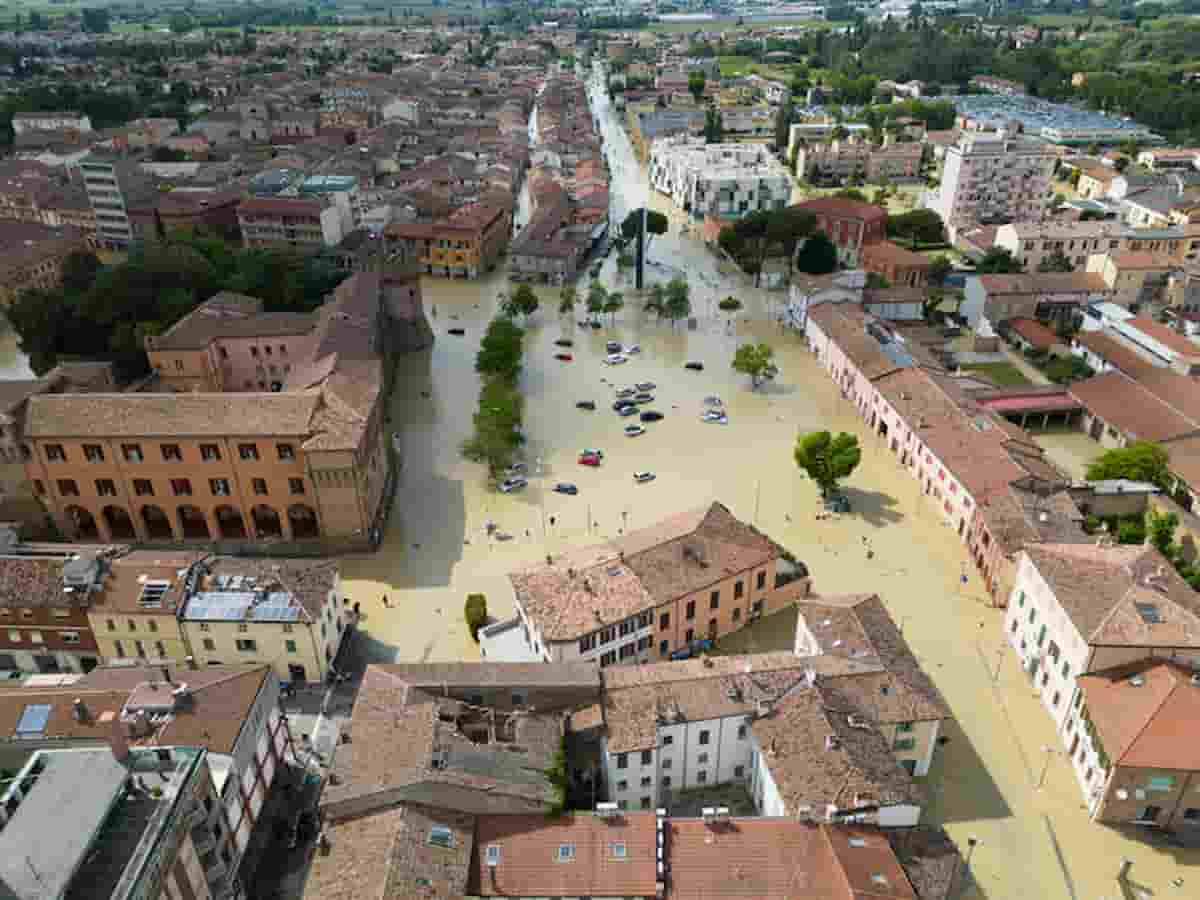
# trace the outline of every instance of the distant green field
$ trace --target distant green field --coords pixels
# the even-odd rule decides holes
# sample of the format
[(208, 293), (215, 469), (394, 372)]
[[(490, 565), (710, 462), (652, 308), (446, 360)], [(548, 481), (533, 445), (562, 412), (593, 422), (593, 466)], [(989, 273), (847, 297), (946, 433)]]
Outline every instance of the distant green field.
[(733, 77), (743, 75), (752, 71), (755, 65), (754, 61), (750, 56), (718, 56), (721, 77)]
[(1031, 383), (1021, 371), (1010, 363), (1003, 362), (983, 363), (964, 367), (966, 371), (977, 374), (991, 381), (999, 387), (1022, 387)]
[(850, 23), (830, 22), (824, 20), (804, 18), (784, 18), (754, 21), (745, 21), (740, 26), (735, 18), (679, 22), (653, 22), (644, 29), (655, 32), (676, 33), (688, 33), (696, 31), (746, 30), (777, 25), (801, 25), (817, 28), (833, 27)]

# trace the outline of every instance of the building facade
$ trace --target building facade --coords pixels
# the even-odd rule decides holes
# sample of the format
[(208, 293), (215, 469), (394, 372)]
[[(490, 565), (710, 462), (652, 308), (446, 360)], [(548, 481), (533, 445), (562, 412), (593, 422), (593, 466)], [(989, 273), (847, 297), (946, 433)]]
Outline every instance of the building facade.
[(436, 223), (391, 224), (384, 229), (384, 236), (390, 254), (400, 254), (415, 261), (421, 273), (452, 278), (475, 279), (494, 269), (509, 242), (512, 229), (511, 212), (501, 207), (475, 203), (459, 209), (448, 218)]
[(736, 218), (753, 211), (784, 209), (791, 199), (792, 177), (764, 144), (705, 144), (703, 140), (686, 137), (669, 137), (656, 140), (651, 147), (649, 167), (650, 184), (653, 189), (670, 197), (675, 204), (697, 221), (709, 216)]
[(947, 149), (939, 189), (930, 206), (939, 214), (952, 235), (965, 225), (1015, 221), (1041, 221), (1052, 195), (1051, 183), (1055, 154), (1044, 145), (998, 133), (969, 133), (962, 136), (957, 144)]
[(867, 245), (886, 240), (887, 213), (882, 207), (849, 198), (837, 197), (821, 197), (798, 204), (796, 208), (810, 212), (815, 216), (818, 229), (824, 232), (837, 247), (839, 260), (844, 266), (853, 268), (858, 266), (864, 249)]

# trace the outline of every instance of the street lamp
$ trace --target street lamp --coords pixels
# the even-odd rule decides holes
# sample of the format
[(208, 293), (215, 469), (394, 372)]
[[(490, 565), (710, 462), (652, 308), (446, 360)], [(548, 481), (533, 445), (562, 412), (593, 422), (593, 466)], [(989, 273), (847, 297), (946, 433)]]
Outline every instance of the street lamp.
[(1042, 749), (1045, 754), (1043, 765), (1036, 788), (1038, 790), (1042, 789), (1047, 772), (1051, 757), (1056, 753), (1055, 747), (1046, 744)]

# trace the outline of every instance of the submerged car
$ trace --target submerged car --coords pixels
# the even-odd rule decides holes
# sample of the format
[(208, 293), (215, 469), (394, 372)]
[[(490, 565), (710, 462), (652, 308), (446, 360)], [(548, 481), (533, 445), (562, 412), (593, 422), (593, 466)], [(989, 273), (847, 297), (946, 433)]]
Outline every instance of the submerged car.
[(625, 363), (629, 360), (624, 356), (618, 353), (607, 355), (603, 362), (607, 365), (617, 365)]
[(624, 431), (625, 435), (630, 437), (639, 436), (646, 433), (646, 429), (640, 424), (634, 424), (625, 427)]
[(617, 411), (619, 416), (624, 417), (635, 415), (639, 412), (635, 404), (622, 405)]
[(573, 356), (569, 353), (561, 352), (555, 354), (555, 359), (562, 361), (573, 361)]
[(572, 483), (556, 483), (552, 490), (556, 493), (574, 496), (578, 494), (578, 489), (576, 485)]
[(656, 476), (653, 472), (647, 471), (641, 471), (633, 473), (633, 478), (636, 483), (646, 483), (655, 480)]
[(465, 335), (465, 329), (458, 327), (453, 327), (448, 329), (448, 332), (450, 335), (461, 336)]
[(602, 459), (603, 459), (605, 454), (602, 450), (594, 448), (585, 448), (580, 451), (581, 455), (594, 455)]
[(560, 338), (554, 342), (556, 346), (562, 347), (569, 348), (573, 347), (573, 340), (566, 338)]
[(583, 410), (593, 411), (597, 408), (595, 402), (590, 400), (576, 402), (576, 408)]
[(698, 361), (689, 361), (684, 365), (685, 369), (696, 371), (703, 371), (704, 367), (703, 363)]
[(664, 417), (662, 413), (654, 410), (647, 410), (649, 411), (642, 412), (639, 417), (642, 422), (653, 422), (662, 420)]
[(618, 341), (608, 341), (606, 344), (606, 349), (609, 354), (619, 354), (622, 350), (622, 344)]
[(635, 394), (634, 401), (639, 404), (651, 402), (655, 399), (651, 393), (644, 393)]
[(652, 391), (656, 388), (656, 384), (652, 382), (640, 382), (635, 384), (636, 391), (647, 392)]
[(511, 493), (522, 489), (526, 487), (528, 483), (527, 479), (522, 476), (516, 476), (505, 479), (499, 486), (499, 490), (504, 493)]
[(616, 412), (620, 412), (623, 408), (635, 406), (636, 404), (632, 398), (622, 398), (615, 401), (612, 405), (612, 409)]
[(599, 467), (601, 464), (601, 457), (591, 453), (582, 453), (578, 458), (579, 464), (594, 467)]
[(616, 398), (629, 398), (634, 396), (637, 391), (635, 389), (626, 387), (617, 390), (615, 394)]
[(723, 413), (714, 411), (710, 411), (701, 415), (701, 421), (706, 423), (728, 425), (728, 417)]

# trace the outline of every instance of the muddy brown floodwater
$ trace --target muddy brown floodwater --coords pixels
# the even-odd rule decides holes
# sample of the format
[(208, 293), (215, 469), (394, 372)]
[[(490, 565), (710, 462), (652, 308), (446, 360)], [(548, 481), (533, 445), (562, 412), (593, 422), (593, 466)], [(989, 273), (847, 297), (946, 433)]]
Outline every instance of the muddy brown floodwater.
[[(1001, 652), (1000, 612), (989, 609), (963, 547), (892, 456), (866, 429), (795, 335), (782, 333), (773, 316), (782, 299), (721, 276), (709, 252), (678, 233), (676, 217), (670, 234), (654, 241), (651, 258), (688, 273), (696, 300), (697, 330), (656, 323), (608, 259), (601, 280), (625, 292), (626, 308), (598, 331), (575, 324), (585, 316), (556, 317), (557, 290), (539, 289), (543, 308), (529, 321), (524, 387), (531, 480), (525, 492), (505, 496), (488, 487), (483, 467), (462, 460), (458, 447), (469, 434), (479, 386), (472, 364), (480, 337), (508, 283), (502, 272), (480, 282), (424, 280), (425, 302), (438, 339), (430, 350), (401, 358), (389, 429), (399, 432), (404, 464), (383, 547), (373, 556), (343, 559), (344, 586), (351, 601), (361, 601), (370, 654), (374, 660), (471, 660), (480, 656), (461, 619), (467, 593), (484, 592), (494, 618), (513, 612), (508, 570), (716, 499), (775, 538), (808, 565), (819, 593), (879, 592), (955, 713), (928, 779), (925, 821), (944, 825), (962, 848), (975, 837), (973, 897), (1107, 899), (1200, 896), (1199, 854), (1090, 824), (1068, 763), (1051, 755), (1043, 791), (1034, 790), (1047, 747), (1061, 746), (1014, 658)], [(818, 492), (791, 460), (797, 434), (817, 428), (853, 431), (864, 442), (863, 462), (845, 486), (855, 511), (837, 520), (817, 521)], [(610, 410), (615, 386), (654, 381), (654, 408), (666, 416), (636, 439), (623, 436), (625, 421)], [(729, 367), (737, 341), (763, 340), (774, 346), (780, 373), (776, 382), (755, 390)], [(645, 200), (645, 185), (619, 133), (607, 141), (614, 162), (614, 219)], [(721, 396), (731, 420), (727, 426), (701, 424), (698, 418), (705, 395)], [(747, 305), (733, 329), (712, 309), (711, 300), (732, 292)], [(743, 645), (755, 649), (790, 647), (789, 627), (769, 627)], [(607, 339), (642, 348), (625, 366), (603, 366)], [(578, 466), (575, 455), (584, 447), (599, 447), (607, 454), (599, 470)], [(515, 537), (504, 544), (487, 539), (483, 528), (488, 519)], [(555, 339), (572, 338), (573, 362), (555, 361)], [(1114, 877), (1122, 856), (1133, 860), (1132, 883), (1118, 884)], [(551, 493), (556, 480), (578, 484), (578, 497)], [(656, 472), (657, 481), (636, 486), (631, 475), (642, 468)], [(595, 413), (574, 408), (583, 398), (597, 401)], [(682, 368), (693, 358), (706, 366), (700, 374)], [(671, 269), (653, 268), (653, 277), (666, 281)], [(614, 123), (607, 112), (602, 119), (607, 139)], [(446, 333), (453, 324), (466, 329), (463, 338)], [(866, 558), (864, 537), (875, 554)]]

